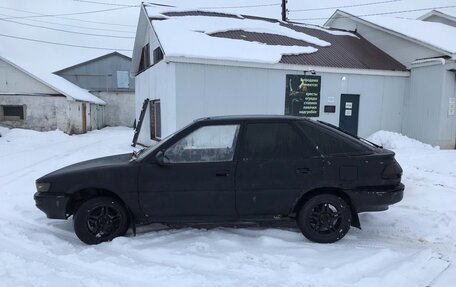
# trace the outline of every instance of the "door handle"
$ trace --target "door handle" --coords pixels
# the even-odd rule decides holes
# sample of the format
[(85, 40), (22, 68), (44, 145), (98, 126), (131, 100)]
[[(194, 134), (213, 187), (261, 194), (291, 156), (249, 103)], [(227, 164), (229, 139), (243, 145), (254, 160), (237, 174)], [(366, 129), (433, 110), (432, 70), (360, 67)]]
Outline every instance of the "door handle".
[(311, 171), (311, 169), (309, 168), (297, 168), (296, 170), (296, 174), (309, 174)]
[(225, 177), (229, 176), (229, 171), (219, 171), (221, 172), (217, 172), (216, 175), (218, 177)]

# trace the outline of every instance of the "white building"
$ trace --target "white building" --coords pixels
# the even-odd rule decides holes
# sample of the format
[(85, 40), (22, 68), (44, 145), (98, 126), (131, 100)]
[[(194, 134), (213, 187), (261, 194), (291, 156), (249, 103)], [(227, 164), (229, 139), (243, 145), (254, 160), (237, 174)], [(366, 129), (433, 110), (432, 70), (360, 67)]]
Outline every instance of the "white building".
[(59, 129), (69, 134), (84, 133), (89, 130), (101, 128), (103, 124), (103, 107), (106, 103), (97, 97), (56, 75), (32, 72), (14, 63), (0, 55), (0, 125), (8, 127), (33, 129), (43, 131)]
[(456, 28), (450, 25), (443, 24), (439, 21), (426, 21), (405, 19), (381, 16), (360, 17), (338, 10), (331, 17), (325, 25), (330, 27), (352, 31), (356, 31), (360, 35), (378, 47), (405, 66), (410, 72), (404, 97), (402, 113), (401, 131), (409, 136), (434, 145), (438, 145), (444, 148), (455, 148), (456, 138), (456, 118), (455, 114), (456, 104)]
[(381, 129), (401, 132), (402, 128), (402, 111), (410, 74), (403, 65), (358, 35), (351, 33), (326, 29), (319, 27), (285, 23), (272, 19), (201, 11), (173, 12), (155, 14), (151, 8), (142, 5), (132, 60), (132, 73), (136, 78), (136, 112), (138, 117), (144, 100), (149, 98), (152, 102), (146, 114), (139, 138), (139, 142), (146, 145), (151, 143), (153, 138), (163, 137), (186, 125), (197, 118), (218, 115), (255, 114), (292, 114), (310, 116), (332, 123), (364, 136)]

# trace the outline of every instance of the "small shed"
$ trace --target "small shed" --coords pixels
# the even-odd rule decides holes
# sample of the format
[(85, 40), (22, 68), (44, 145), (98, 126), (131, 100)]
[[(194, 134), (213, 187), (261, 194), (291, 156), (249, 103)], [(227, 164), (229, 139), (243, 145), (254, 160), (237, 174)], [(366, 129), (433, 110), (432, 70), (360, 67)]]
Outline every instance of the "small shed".
[(134, 101), (135, 103), (135, 85), (134, 78), (130, 77), (131, 62), (131, 58), (118, 52), (113, 52), (61, 70), (54, 73), (88, 91), (107, 103), (104, 108), (104, 124), (110, 126), (133, 126), (135, 118)]
[(401, 131), (402, 109), (409, 73), (403, 65), (357, 33), (246, 15), (238, 15), (208, 11), (170, 11), (158, 13), (156, 9), (142, 4), (132, 60), (132, 73), (136, 78), (136, 112), (138, 118), (145, 99), (151, 100), (139, 138), (139, 142), (147, 145), (173, 132), (198, 118), (209, 116), (255, 114), (280, 115), (286, 114), (310, 117), (323, 120), (342, 127), (364, 137), (380, 129)]
[(23, 128), (44, 131), (59, 129), (68, 134), (78, 134), (103, 127), (103, 110), (105, 102), (87, 91), (56, 75), (49, 73), (37, 72), (19, 65), (0, 55), (0, 125), (13, 128)]

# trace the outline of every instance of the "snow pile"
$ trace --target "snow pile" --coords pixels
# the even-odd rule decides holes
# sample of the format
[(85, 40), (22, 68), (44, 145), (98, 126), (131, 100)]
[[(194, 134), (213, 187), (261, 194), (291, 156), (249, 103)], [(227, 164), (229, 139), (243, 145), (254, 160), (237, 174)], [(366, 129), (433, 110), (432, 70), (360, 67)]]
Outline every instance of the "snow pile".
[(428, 150), (437, 149), (428, 144), (426, 144), (398, 133), (387, 131), (382, 130), (373, 134), (367, 138), (369, 140), (388, 149), (421, 149)]
[(1, 127), (0, 125), (0, 137), (2, 137), (6, 135), (9, 131), (9, 129), (5, 127)]

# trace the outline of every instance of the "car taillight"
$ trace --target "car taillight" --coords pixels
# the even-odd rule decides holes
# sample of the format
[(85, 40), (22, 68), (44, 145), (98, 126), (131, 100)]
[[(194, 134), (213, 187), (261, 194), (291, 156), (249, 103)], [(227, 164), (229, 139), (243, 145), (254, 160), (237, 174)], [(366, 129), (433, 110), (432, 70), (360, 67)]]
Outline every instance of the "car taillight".
[(382, 178), (385, 179), (394, 179), (401, 178), (403, 171), (400, 165), (395, 161), (394, 162), (386, 166), (382, 174)]

